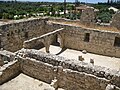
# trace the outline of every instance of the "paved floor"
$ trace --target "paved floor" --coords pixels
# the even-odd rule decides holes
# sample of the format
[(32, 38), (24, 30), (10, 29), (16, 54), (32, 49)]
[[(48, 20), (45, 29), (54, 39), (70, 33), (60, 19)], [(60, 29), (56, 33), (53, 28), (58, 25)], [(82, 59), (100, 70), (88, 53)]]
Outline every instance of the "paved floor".
[[(19, 75), (15, 78), (11, 80), (0, 86), (0, 90), (56, 90), (48, 84), (38, 80), (30, 77), (26, 75), (21, 73), (20, 75)], [(60, 90), (64, 90), (62, 89), (57, 89)]]
[[(99, 55), (95, 54), (89, 53), (84, 54), (80, 51), (69, 49), (67, 49), (62, 52), (61, 52), (61, 48), (60, 47), (51, 45), (50, 48), (50, 53), (60, 55), (58, 56), (62, 56), (70, 59), (76, 59), (76, 62), (78, 60), (78, 56), (82, 56), (85, 60), (84, 62), (85, 62), (89, 63), (90, 61), (90, 59), (94, 59), (95, 63), (95, 65), (97, 65), (110, 68), (113, 69), (120, 70), (120, 58), (111, 57)], [(41, 49), (39, 50), (45, 52), (45, 48), (43, 48)], [(60, 51), (61, 53), (59, 53)]]

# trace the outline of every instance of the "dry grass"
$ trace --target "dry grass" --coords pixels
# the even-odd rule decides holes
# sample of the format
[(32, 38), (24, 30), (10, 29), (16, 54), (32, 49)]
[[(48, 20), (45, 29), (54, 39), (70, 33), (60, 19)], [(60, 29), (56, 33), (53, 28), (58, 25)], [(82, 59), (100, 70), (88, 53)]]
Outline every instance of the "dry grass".
[(51, 21), (57, 23), (58, 23), (71, 25), (75, 26), (79, 26), (85, 28), (97, 29), (102, 30), (112, 31), (116, 32), (120, 32), (120, 30), (117, 29), (117, 28), (109, 26), (103, 26), (92, 24), (84, 24), (80, 22), (72, 21), (73, 22), (69, 21), (59, 21), (61, 22), (57, 21)]

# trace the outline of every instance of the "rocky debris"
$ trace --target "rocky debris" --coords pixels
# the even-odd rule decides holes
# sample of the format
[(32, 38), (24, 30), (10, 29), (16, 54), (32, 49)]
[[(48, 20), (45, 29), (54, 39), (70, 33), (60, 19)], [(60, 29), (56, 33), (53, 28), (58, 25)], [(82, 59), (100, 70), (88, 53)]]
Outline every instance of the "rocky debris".
[(90, 63), (94, 65), (94, 59), (90, 59)]
[(82, 53), (85, 54), (88, 52), (85, 50), (83, 50)]
[(53, 79), (50, 85), (55, 88), (55, 90), (58, 88), (58, 83), (57, 85), (58, 82), (56, 81), (58, 81), (56, 77), (54, 77), (54, 81)]
[(4, 61), (4, 64), (8, 64), (8, 61)]
[(3, 51), (5, 49), (1, 48), (0, 50)]
[(82, 56), (78, 56), (79, 61), (84, 61), (84, 58)]
[(0, 66), (3, 66), (4, 64), (8, 64), (8, 62), (10, 62), (14, 60), (15, 58), (15, 54), (11, 52), (5, 50), (1, 50), (0, 53)]
[(105, 90), (120, 90), (120, 88), (119, 88), (114, 85), (109, 84), (107, 85)]

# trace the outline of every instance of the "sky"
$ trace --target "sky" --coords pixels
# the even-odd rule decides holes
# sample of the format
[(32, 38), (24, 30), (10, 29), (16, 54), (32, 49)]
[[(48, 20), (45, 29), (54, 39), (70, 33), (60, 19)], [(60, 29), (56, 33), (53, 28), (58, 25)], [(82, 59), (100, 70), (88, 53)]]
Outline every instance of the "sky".
[[(63, 2), (64, 0), (16, 0), (19, 1), (27, 1), (40, 2), (40, 1), (47, 2), (55, 2), (53, 1), (59, 2)], [(108, 0), (79, 0), (77, 1), (83, 2), (92, 3), (105, 2)], [(74, 2), (76, 0), (66, 0), (68, 2)], [(1, 1), (11, 1), (9, 0), (0, 0)]]

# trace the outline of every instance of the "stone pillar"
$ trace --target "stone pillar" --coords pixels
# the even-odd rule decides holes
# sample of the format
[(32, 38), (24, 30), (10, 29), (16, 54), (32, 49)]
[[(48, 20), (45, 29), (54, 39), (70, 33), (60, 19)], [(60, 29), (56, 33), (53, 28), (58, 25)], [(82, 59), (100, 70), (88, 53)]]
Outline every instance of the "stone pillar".
[(45, 36), (42, 41), (43, 42), (47, 53), (50, 53), (49, 48), (51, 43), (52, 43), (54, 36), (52, 35), (48, 36)]
[(50, 53), (49, 49), (50, 45), (46, 45), (45, 48), (47, 53)]
[(44, 42), (43, 42), (45, 47), (46, 53), (50, 53), (49, 49), (50, 45), (49, 41), (48, 40), (44, 40)]

